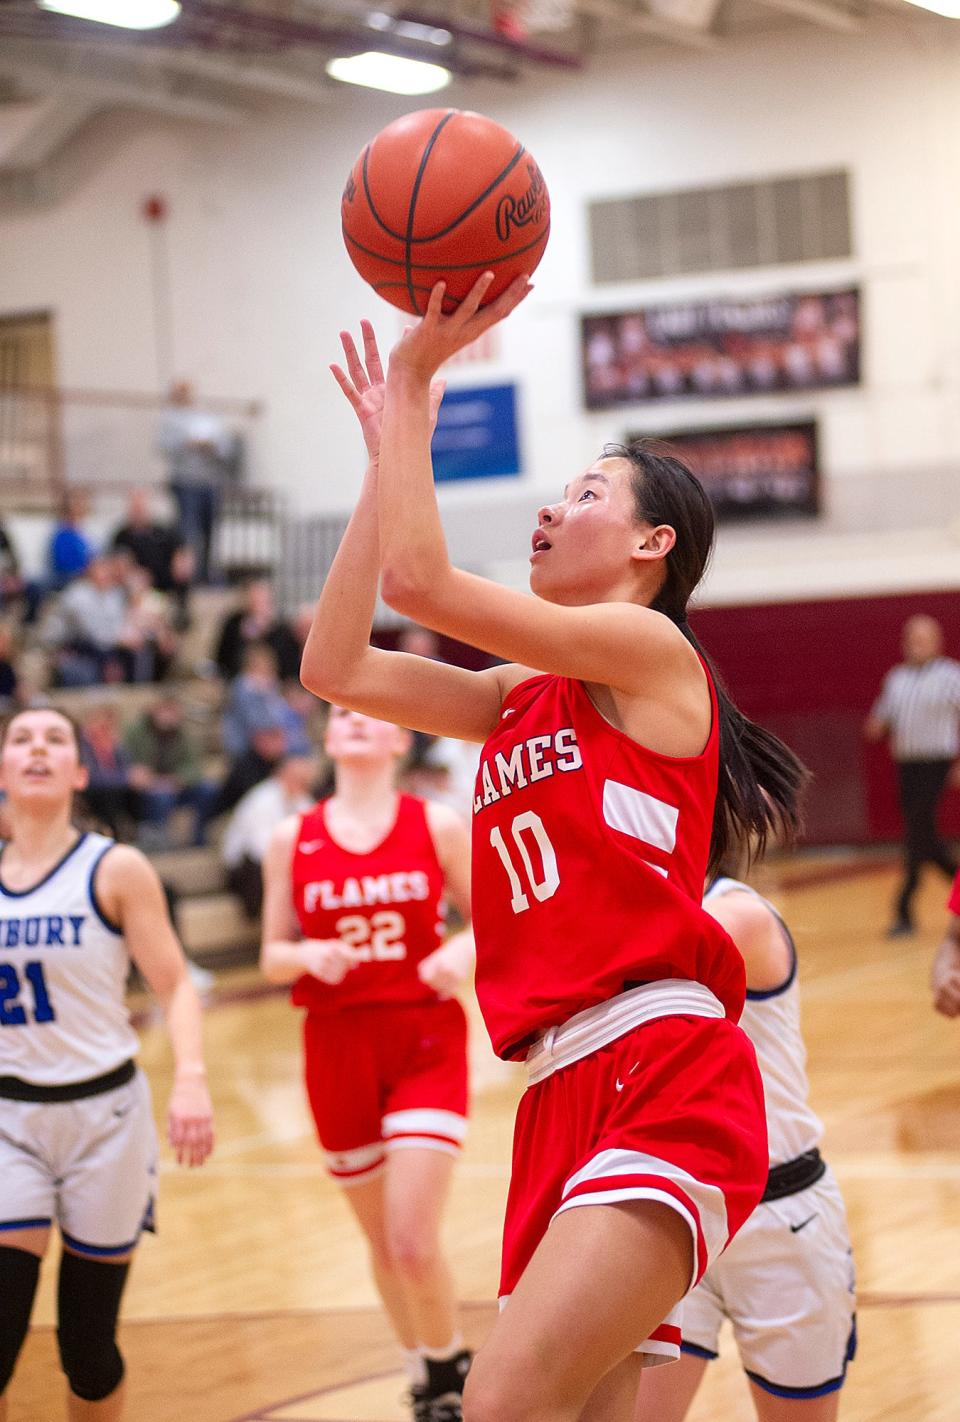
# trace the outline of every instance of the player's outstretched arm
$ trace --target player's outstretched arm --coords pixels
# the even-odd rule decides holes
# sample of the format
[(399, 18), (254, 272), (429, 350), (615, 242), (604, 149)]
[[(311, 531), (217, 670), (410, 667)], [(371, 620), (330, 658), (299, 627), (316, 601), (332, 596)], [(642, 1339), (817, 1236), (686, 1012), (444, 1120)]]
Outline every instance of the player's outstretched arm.
[[(474, 673), (425, 659), (372, 647), (369, 640), (376, 601), (379, 572), (379, 541), (377, 492), (381, 421), (384, 401), (383, 372), (371, 323), (362, 323), (364, 355), (362, 360), (349, 333), (341, 333), (346, 368), (332, 367), (335, 378), (359, 420), (367, 449), (368, 463), (360, 496), (320, 595), (303, 655), (301, 677), (305, 687), (325, 700), (415, 729), (470, 740), (483, 740), (496, 722), (504, 692), (498, 674)], [(443, 392), (443, 382), (427, 381), (425, 387), (425, 414), (429, 436)]]
[[(515, 308), (530, 288), (521, 277), (494, 304), (479, 308), (492, 274), (481, 277), (453, 315), (442, 315), (443, 283), (434, 288), (424, 320), (406, 333), (390, 355), (382, 429), (378, 497), (382, 594), (391, 607), (422, 624), (493, 653), (509, 663), (612, 686), (629, 694), (657, 695), (658, 683), (673, 684), (679, 676), (694, 674), (699, 688), (703, 680), (694, 652), (677, 628), (664, 616), (625, 601), (565, 607), (531, 597), (455, 568), (450, 563), (437, 505), (430, 450), (430, 383), (441, 363)], [(673, 530), (661, 528), (651, 532), (668, 549)]]
[(209, 1156), (214, 1142), (212, 1106), (207, 1085), (203, 1046), (201, 1003), (187, 971), (186, 961), (169, 916), (166, 898), (155, 870), (139, 851), (127, 845), (116, 845), (105, 856), (96, 874), (96, 895), (104, 914), (123, 934), (130, 955), (162, 1007), (174, 1057), (174, 1081), (168, 1104), (168, 1138), (180, 1164), (199, 1165)]

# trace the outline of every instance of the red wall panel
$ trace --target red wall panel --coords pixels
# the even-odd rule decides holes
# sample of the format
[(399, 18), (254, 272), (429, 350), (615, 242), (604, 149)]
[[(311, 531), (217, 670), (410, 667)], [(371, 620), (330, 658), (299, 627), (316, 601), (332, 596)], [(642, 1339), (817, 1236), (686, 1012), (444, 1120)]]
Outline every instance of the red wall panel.
[[(960, 659), (960, 591), (705, 609), (690, 617), (697, 635), (717, 665), (735, 702), (749, 715), (782, 736), (805, 761), (814, 775), (808, 800), (807, 839), (813, 843), (865, 843), (898, 839), (901, 831), (893, 765), (885, 748), (865, 745), (860, 729), (888, 669), (898, 661), (902, 623), (914, 613), (927, 613), (939, 619), (945, 629), (947, 654)], [(960, 838), (960, 794), (952, 790), (945, 797), (942, 822), (946, 831)]]

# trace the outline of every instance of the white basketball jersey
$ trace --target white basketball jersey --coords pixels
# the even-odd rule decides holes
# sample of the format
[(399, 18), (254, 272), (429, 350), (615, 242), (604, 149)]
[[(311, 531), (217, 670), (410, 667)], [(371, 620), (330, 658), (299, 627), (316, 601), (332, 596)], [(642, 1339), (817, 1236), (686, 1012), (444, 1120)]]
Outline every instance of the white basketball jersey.
[(788, 927), (772, 905), (748, 885), (730, 878), (718, 878), (704, 896), (704, 905), (732, 891), (748, 892), (767, 907), (780, 924), (790, 949), (791, 967), (785, 982), (779, 987), (764, 991), (747, 989), (746, 1002), (740, 1023), (755, 1047), (765, 1093), (770, 1165), (774, 1166), (793, 1159), (818, 1146), (823, 1132), (822, 1124), (808, 1103), (809, 1087), (806, 1072), (806, 1051), (801, 1033), (799, 992), (796, 949)]
[(0, 1075), (13, 1076), (37, 1085), (71, 1084), (105, 1074), (135, 1055), (139, 1045), (124, 1001), (129, 959), (121, 932), (104, 917), (95, 897), (94, 877), (97, 866), (114, 841), (93, 833), (83, 835), (59, 863), (35, 888), (16, 892), (3, 887), (0, 856)]

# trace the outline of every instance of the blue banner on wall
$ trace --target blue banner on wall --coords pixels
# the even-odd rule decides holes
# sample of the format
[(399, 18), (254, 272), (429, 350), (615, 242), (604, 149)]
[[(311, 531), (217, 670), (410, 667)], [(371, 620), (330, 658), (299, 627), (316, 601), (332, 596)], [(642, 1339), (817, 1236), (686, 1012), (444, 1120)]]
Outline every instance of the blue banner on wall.
[(437, 482), (467, 479), (513, 476), (521, 472), (517, 420), (516, 387), (512, 384), (478, 388), (448, 390), (444, 397), (432, 443), (433, 466)]

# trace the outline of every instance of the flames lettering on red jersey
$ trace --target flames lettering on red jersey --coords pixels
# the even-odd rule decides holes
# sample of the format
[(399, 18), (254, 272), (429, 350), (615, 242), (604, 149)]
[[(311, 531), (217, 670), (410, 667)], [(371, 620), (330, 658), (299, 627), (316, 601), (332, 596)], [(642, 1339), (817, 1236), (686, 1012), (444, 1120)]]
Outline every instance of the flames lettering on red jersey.
[(582, 769), (583, 761), (574, 727), (567, 726), (551, 734), (536, 735), (515, 743), (508, 752), (497, 751), (491, 759), (484, 756), (478, 771), (474, 809), (475, 813), (507, 796), (558, 773), (569, 773)]
[(340, 984), (330, 985), (306, 974), (293, 985), (293, 1001), (315, 1012), (328, 1012), (351, 1006), (386, 1005), (436, 1001), (436, 993), (418, 978), (418, 964), (442, 944), (445, 907), (443, 900), (444, 878), (429, 829), (424, 801), (401, 794), (394, 825), (381, 843), (365, 854), (357, 854), (338, 844), (331, 834), (322, 803), (303, 817), (292, 861), (293, 900), (303, 937), (318, 939), (339, 939), (353, 948), (358, 960)]
[(332, 911), (341, 909), (405, 903), (426, 900), (430, 893), (430, 882), (427, 874), (419, 869), (377, 875), (347, 876), (339, 880), (326, 879), (305, 884), (303, 888), (304, 911), (312, 914), (317, 908)]

